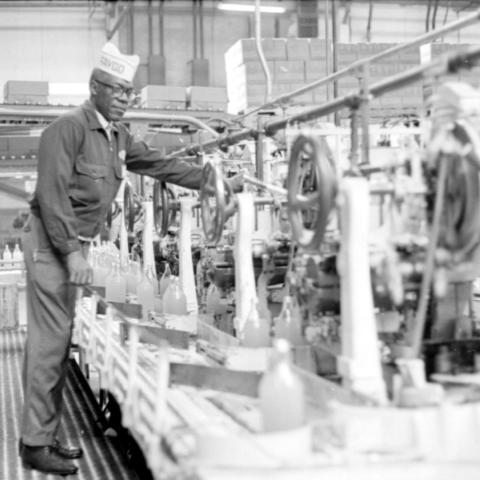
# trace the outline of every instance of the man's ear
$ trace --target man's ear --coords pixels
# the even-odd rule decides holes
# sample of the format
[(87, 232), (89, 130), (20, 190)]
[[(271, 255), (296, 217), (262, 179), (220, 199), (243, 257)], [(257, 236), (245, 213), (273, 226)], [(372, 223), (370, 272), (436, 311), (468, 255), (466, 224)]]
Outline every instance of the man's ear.
[(95, 96), (98, 92), (98, 84), (95, 79), (91, 79), (89, 84), (90, 94), (91, 96)]

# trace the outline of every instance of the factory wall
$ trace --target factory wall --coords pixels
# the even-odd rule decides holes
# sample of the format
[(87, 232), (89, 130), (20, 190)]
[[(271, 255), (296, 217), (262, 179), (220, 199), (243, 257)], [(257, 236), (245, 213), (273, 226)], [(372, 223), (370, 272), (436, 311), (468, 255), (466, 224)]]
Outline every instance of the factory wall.
[[(51, 82), (86, 82), (99, 49), (106, 39), (106, 27), (113, 25), (116, 20), (100, 2), (74, 2), (48, 2), (2, 2), (0, 20), (0, 44), (8, 47), (0, 49), (0, 89), (7, 80), (43, 80)], [(252, 14), (222, 12), (215, 8), (217, 1), (204, 0), (204, 54), (209, 63), (210, 85), (222, 88), (226, 83), (224, 53), (236, 40), (253, 36)], [(171, 85), (190, 86), (188, 62), (194, 58), (191, 0), (177, 0), (164, 3), (164, 49), (166, 60), (166, 84)], [(373, 11), (370, 36), (370, 42), (403, 42), (425, 32), (427, 3), (375, 1)], [(126, 52), (133, 51), (141, 55), (140, 87), (147, 82), (147, 64), (149, 54), (159, 55), (160, 49), (158, 2), (153, 0), (152, 37), (153, 51), (149, 51), (148, 27), (149, 21), (147, 2), (135, 0), (133, 38), (126, 18), (114, 38)], [(338, 1), (338, 5), (349, 5), (349, 10), (342, 6), (337, 13), (339, 42), (363, 42), (367, 40), (368, 2), (353, 2), (346, 4)], [(279, 16), (262, 14), (262, 36), (267, 37), (295, 35), (294, 16), (289, 12)], [(480, 43), (480, 31), (478, 24), (459, 32), (444, 36), (443, 41), (451, 43)], [(450, 2), (450, 8), (439, 6), (436, 15), (436, 26), (455, 20), (472, 11), (455, 9), (456, 2)], [(319, 37), (325, 37), (324, 2), (319, 0)], [(283, 5), (290, 11), (295, 11), (296, 1), (283, 1)], [(201, 55), (198, 44), (197, 56)]]
[[(60, 7), (35, 6), (35, 2), (30, 2), (31, 6), (25, 6), (25, 1), (22, 6), (0, 6), (0, 66), (0, 88), (3, 96), (3, 86), (7, 80), (24, 80), (58, 82), (86, 82), (98, 52), (105, 40), (104, 17), (102, 9), (92, 14), (87, 5), (78, 7), (68, 5)], [(12, 1), (8, 5), (15, 5)]]

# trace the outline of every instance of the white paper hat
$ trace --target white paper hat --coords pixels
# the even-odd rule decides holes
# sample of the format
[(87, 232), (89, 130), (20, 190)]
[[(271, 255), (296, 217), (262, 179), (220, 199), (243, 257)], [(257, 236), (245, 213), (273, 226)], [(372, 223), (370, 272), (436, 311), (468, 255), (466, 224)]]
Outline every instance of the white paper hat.
[(140, 60), (138, 55), (123, 55), (114, 44), (108, 42), (103, 47), (96, 67), (114, 76), (118, 77), (127, 81), (132, 82)]

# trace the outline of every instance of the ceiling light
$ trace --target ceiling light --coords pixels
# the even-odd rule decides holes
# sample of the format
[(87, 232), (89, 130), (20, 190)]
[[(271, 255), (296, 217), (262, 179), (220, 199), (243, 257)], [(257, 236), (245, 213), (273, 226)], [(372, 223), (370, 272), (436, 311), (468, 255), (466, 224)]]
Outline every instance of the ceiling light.
[[(229, 3), (224, 3), (222, 2), (218, 4), (218, 9), (226, 11), (239, 12), (255, 12), (255, 6), (251, 4)], [(274, 13), (278, 14), (285, 13), (286, 10), (285, 7), (277, 6), (260, 6), (260, 13)]]

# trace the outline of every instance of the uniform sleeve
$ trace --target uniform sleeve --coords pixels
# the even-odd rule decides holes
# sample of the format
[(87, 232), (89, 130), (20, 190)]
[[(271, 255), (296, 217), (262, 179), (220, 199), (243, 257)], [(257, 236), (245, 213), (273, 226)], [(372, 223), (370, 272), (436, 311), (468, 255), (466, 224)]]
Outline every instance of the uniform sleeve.
[(163, 154), (158, 150), (150, 147), (144, 142), (134, 140), (133, 136), (130, 133), (127, 140), (126, 163), (127, 169), (135, 173), (147, 175), (160, 180), (181, 186), (186, 188), (198, 190), (200, 188), (202, 173), (201, 167), (176, 158), (167, 160)]
[(60, 253), (65, 255), (80, 249), (75, 223), (75, 217), (68, 193), (69, 185), (73, 172), (75, 158), (77, 154), (83, 133), (80, 126), (68, 119), (62, 119), (53, 123), (43, 131), (40, 141), (38, 167), (38, 176), (36, 188), (36, 196), (39, 204), (41, 217), (51, 242)]

